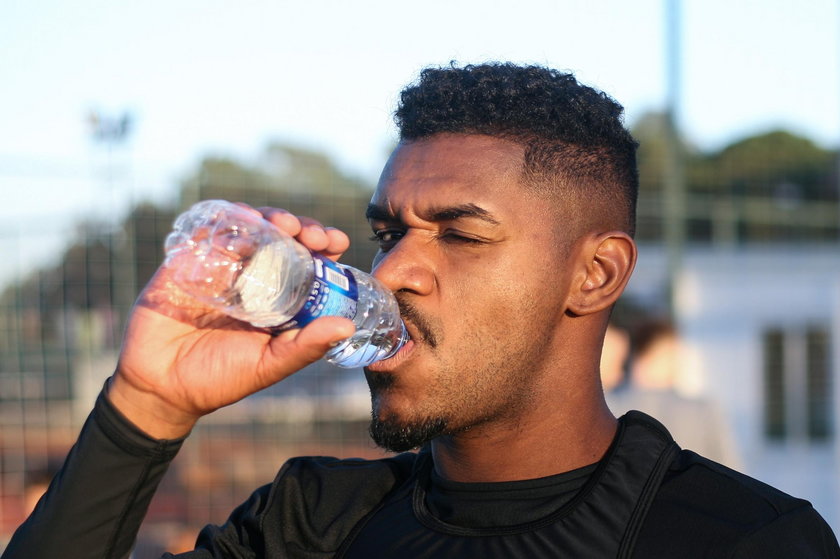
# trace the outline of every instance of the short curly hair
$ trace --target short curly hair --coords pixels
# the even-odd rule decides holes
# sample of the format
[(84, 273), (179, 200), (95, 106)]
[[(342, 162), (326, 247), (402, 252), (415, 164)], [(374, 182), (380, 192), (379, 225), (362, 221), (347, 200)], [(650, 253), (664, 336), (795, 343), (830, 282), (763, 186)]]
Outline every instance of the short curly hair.
[(401, 141), (422, 140), (441, 133), (488, 135), (517, 142), (525, 147), (523, 173), (529, 183), (540, 188), (561, 188), (572, 185), (587, 198), (598, 195), (600, 200), (616, 209), (620, 226), (632, 235), (635, 228), (635, 210), (638, 191), (638, 173), (636, 163), (637, 143), (623, 124), (623, 107), (604, 93), (579, 83), (573, 75), (539, 66), (521, 66), (510, 63), (492, 63), (459, 67), (453, 63), (448, 66), (422, 70), (418, 81), (402, 90), (395, 118)]

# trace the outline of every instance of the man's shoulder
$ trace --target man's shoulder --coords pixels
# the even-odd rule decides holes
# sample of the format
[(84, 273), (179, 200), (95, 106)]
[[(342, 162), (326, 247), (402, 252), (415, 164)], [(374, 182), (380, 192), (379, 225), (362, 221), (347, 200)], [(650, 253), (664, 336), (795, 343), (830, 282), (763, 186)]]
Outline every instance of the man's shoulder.
[(353, 487), (362, 482), (370, 491), (372, 485), (380, 485), (389, 487), (406, 479), (412, 474), (418, 454), (408, 452), (377, 459), (347, 458), (340, 458), (325, 456), (302, 456), (289, 459), (279, 471), (274, 483), (313, 483), (326, 484), (336, 487), (349, 484)]
[(742, 557), (760, 556), (772, 551), (769, 556), (796, 556), (782, 553), (784, 546), (795, 546), (788, 551), (827, 550), (832, 554), (817, 555), (805, 553), (802, 557), (837, 557), (837, 543), (826, 523), (806, 500), (794, 497), (758, 480), (684, 449), (678, 455), (671, 465), (650, 508), (640, 540), (641, 547), (667, 545), (676, 546), (686, 552), (688, 556), (717, 556), (725, 550), (728, 556)]
[(810, 503), (802, 499), (794, 497), (772, 486), (688, 450), (682, 450), (672, 464), (662, 483), (660, 494), (670, 502), (677, 503), (684, 501), (692, 504), (698, 514), (707, 514), (738, 522), (760, 522), (773, 519), (778, 516), (803, 507), (810, 508)]

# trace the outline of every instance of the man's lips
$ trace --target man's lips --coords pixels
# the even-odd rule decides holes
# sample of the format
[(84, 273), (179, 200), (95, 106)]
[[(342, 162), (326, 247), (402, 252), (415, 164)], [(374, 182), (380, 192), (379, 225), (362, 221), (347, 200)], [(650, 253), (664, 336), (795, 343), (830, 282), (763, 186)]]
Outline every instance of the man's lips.
[(409, 338), (397, 352), (389, 358), (377, 361), (367, 366), (366, 368), (376, 372), (385, 371), (389, 371), (400, 365), (410, 357), (414, 352), (418, 346), (424, 343), (424, 336), (410, 320), (403, 316), (403, 323), (406, 329)]
[(388, 372), (395, 369), (411, 358), (420, 346), (427, 346), (433, 350), (437, 345), (439, 339), (435, 334), (437, 324), (428, 320), (416, 308), (403, 293), (396, 293), (395, 296), (399, 306), (400, 314), (410, 339), (391, 357), (372, 363), (365, 369), (376, 372)]
[(414, 351), (417, 345), (413, 338), (407, 341), (392, 357), (369, 364), (365, 368), (372, 371), (380, 372), (393, 370), (409, 358)]

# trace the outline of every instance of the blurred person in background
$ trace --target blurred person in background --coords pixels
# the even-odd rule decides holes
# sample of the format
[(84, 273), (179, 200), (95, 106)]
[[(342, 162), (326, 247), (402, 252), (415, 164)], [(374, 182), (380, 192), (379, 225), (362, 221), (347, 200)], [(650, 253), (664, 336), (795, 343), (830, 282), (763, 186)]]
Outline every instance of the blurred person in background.
[(609, 325), (602, 355), (601, 372), (608, 407), (618, 417), (632, 410), (642, 411), (665, 423), (669, 431), (684, 449), (690, 450), (735, 469), (744, 467), (731, 428), (721, 406), (711, 398), (698, 395), (685, 395), (678, 390), (678, 376), (684, 357), (679, 337), (673, 325), (668, 320), (646, 319), (632, 328), (633, 334), (615, 325)]
[[(483, 65), (429, 69), (402, 93), (396, 117), (401, 139), (386, 166), (366, 213), (379, 248), (373, 274), (395, 293), (412, 339), (395, 356), (365, 368), (372, 399), (371, 434), (377, 444), (400, 454), (375, 461), (303, 456), (285, 463), (272, 483), (255, 491), (221, 526), (207, 526), (185, 557), (414, 557), (840, 557), (835, 536), (811, 505), (679, 447), (659, 421), (635, 411), (616, 419), (605, 403), (598, 364), (610, 313), (635, 267), (636, 143), (622, 124), (622, 106), (567, 74), (537, 66)], [(323, 317), (302, 328), (276, 335), (218, 314), (177, 291), (163, 266), (141, 294), (129, 322), (118, 363), (66, 463), (31, 517), (18, 529), (7, 551), (8, 557), (121, 557), (128, 554), (158, 481), (200, 417), (292, 375), (353, 331), (349, 320)], [(313, 250), (338, 258), (350, 244), (345, 234), (277, 209), (262, 209), (265, 217)]]

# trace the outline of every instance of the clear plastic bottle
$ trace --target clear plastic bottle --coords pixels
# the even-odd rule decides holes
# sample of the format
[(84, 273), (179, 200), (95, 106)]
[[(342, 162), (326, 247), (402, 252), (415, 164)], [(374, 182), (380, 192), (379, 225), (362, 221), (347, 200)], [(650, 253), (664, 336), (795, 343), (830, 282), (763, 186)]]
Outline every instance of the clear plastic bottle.
[(359, 367), (392, 356), (408, 338), (396, 301), (390, 291), (370, 275), (351, 267), (338, 264), (319, 254), (310, 251), (250, 209), (222, 200), (206, 200), (198, 203), (179, 216), (165, 242), (166, 266), (172, 268), (174, 281), (190, 295), (231, 316), (259, 327), (286, 329), (303, 326), (320, 316), (333, 315), (353, 319), (357, 329), (353, 336), (339, 343), (326, 354), (325, 359), (338, 366), (348, 368)]

